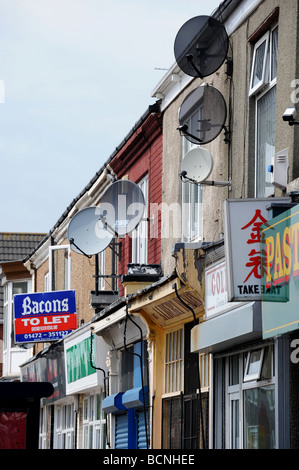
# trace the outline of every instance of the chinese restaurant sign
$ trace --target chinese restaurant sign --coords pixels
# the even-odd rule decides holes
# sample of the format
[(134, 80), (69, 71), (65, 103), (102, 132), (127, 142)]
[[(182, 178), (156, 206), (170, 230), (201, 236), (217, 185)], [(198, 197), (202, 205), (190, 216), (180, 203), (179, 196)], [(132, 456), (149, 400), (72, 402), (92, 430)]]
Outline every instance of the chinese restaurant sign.
[(292, 331), (299, 328), (299, 215), (299, 206), (297, 205), (291, 209), (272, 219), (265, 225), (261, 227), (261, 244), (263, 272), (262, 283), (263, 291), (262, 302), (263, 336), (265, 339)]
[(40, 293), (31, 293), (15, 295), (14, 297), (15, 339), (16, 343), (44, 342), (55, 341), (62, 338), (77, 328), (75, 291), (70, 290), (68, 291), (56, 291)]
[[(225, 230), (225, 253), (227, 265), (228, 301), (253, 301), (262, 299), (260, 236), (260, 231), (261, 227), (268, 219), (268, 208), (271, 202), (269, 198), (262, 199), (236, 199), (226, 200), (224, 204)], [(282, 199), (275, 198), (275, 202), (281, 202)]]

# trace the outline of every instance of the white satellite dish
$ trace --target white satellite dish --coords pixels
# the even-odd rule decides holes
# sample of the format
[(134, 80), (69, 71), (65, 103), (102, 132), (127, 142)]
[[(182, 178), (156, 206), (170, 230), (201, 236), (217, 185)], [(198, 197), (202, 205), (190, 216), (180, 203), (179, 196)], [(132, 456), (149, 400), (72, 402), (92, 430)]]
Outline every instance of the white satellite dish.
[(90, 207), (83, 209), (73, 216), (69, 224), (67, 232), (67, 237), (72, 249), (76, 252), (90, 256), (101, 252), (109, 245), (114, 235), (108, 231), (101, 219), (101, 212), (99, 207)]
[(208, 178), (212, 171), (213, 167), (213, 160), (212, 156), (209, 151), (204, 148), (200, 147), (195, 147), (190, 150), (185, 156), (182, 162), (181, 167), (182, 173), (187, 179), (195, 181), (196, 183), (200, 183)]

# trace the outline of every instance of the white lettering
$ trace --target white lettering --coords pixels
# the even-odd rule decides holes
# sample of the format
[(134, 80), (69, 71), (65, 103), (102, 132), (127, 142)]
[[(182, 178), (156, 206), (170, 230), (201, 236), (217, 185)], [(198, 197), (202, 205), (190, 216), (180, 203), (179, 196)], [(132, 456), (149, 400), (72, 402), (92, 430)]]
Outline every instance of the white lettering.
[(30, 305), (31, 301), (30, 296), (29, 298), (28, 296), (23, 299), (22, 307), (23, 309), (22, 315), (27, 315), (31, 313), (31, 309)]
[(61, 301), (57, 299), (44, 301), (36, 302), (38, 301), (32, 301), (30, 297), (28, 296), (23, 299), (22, 306), (23, 312), (22, 310), (21, 315), (26, 315), (35, 314), (64, 312), (68, 312), (69, 310), (68, 298), (65, 298)]

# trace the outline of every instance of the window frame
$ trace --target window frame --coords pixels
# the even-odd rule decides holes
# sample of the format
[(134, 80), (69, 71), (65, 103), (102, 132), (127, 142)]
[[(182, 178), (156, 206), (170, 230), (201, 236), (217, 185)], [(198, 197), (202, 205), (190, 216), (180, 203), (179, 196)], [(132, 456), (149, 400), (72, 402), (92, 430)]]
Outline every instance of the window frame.
[(6, 355), (10, 351), (15, 350), (19, 350), (22, 346), (15, 343), (14, 324), (14, 286), (18, 284), (26, 284), (27, 288), (26, 292), (21, 293), (27, 293), (31, 291), (31, 279), (20, 279), (10, 281), (4, 285), (4, 301), (3, 305), (4, 311), (3, 339), (3, 351)]
[(73, 401), (67, 403), (55, 406), (54, 430), (55, 444), (54, 448), (59, 449), (73, 449), (75, 444), (75, 422), (76, 420), (75, 405)]
[[(82, 414), (82, 449), (106, 449), (106, 439), (107, 435), (105, 427), (106, 425), (106, 419), (102, 407), (103, 396), (103, 392), (95, 392), (88, 395), (83, 395)], [(99, 442), (100, 447), (96, 446)]]
[[(255, 43), (254, 48), (252, 64), (250, 80), (250, 84), (249, 95), (250, 96), (254, 95), (260, 91), (263, 86), (265, 86), (267, 78), (267, 64), (269, 49), (270, 34), (271, 30), (269, 30)], [(265, 49), (263, 57), (262, 74), (261, 78), (254, 86), (252, 84), (254, 77), (255, 67), (257, 59), (258, 51), (261, 46), (265, 41)]]
[[(232, 441), (236, 436), (238, 437), (239, 449), (243, 449), (245, 442), (245, 397), (246, 391), (254, 389), (263, 389), (267, 387), (276, 389), (276, 377), (274, 364), (275, 352), (274, 343), (269, 345), (256, 347), (244, 352), (237, 353), (234, 355), (228, 355), (225, 359), (225, 398), (225, 414), (228, 425), (226, 429), (225, 440), (225, 447), (231, 449), (235, 448)], [(260, 350), (261, 352), (260, 362), (258, 370), (255, 374), (248, 374), (248, 369), (252, 355)], [(267, 357), (265, 353), (266, 348), (270, 351), (271, 357), (271, 377), (266, 379), (261, 379), (261, 373)], [(238, 366), (238, 383), (234, 383), (230, 386), (231, 368), (234, 364)], [(238, 419), (237, 423), (238, 429), (233, 428), (233, 424), (232, 420), (233, 414), (233, 403), (238, 402)], [(235, 355), (238, 359), (238, 363), (233, 363), (230, 359)], [(278, 437), (275, 434), (275, 445)]]
[[(143, 215), (143, 218), (138, 225), (131, 235), (132, 243), (132, 249), (131, 258), (133, 264), (147, 264), (148, 260), (148, 223), (146, 219), (148, 218), (148, 208), (149, 178), (147, 173), (137, 184), (139, 186), (143, 193), (145, 201), (145, 211)], [(143, 240), (143, 245), (141, 244)]]
[[(182, 242), (196, 242), (202, 240), (203, 214), (202, 207), (202, 185), (188, 182), (182, 182), (182, 229), (181, 236)], [(190, 142), (183, 135), (182, 140), (182, 157), (184, 158), (188, 151), (199, 146)], [(194, 228), (197, 223), (197, 227), (195, 230)]]
[(49, 290), (52, 291), (53, 289), (53, 253), (54, 251), (63, 250), (67, 250), (67, 266), (68, 268), (67, 277), (65, 280), (66, 282), (65, 289), (62, 290), (70, 290), (71, 288), (71, 248), (69, 244), (67, 245), (54, 245), (49, 247)]
[[(259, 106), (263, 98), (264, 100), (268, 93), (275, 89), (277, 81), (277, 66), (275, 67), (276, 74), (272, 79), (273, 53), (274, 34), (276, 33), (278, 39), (278, 22), (275, 22), (260, 38), (255, 44), (251, 69), (249, 88), (249, 97), (255, 98), (255, 113), (254, 117), (255, 141), (255, 153), (254, 157), (255, 175), (255, 180), (254, 187), (255, 197), (267, 197), (274, 194), (274, 186), (269, 183), (270, 179), (270, 172), (268, 180), (266, 174), (265, 183), (261, 185), (261, 176), (267, 172), (267, 168), (271, 162), (267, 156), (267, 152), (262, 153), (259, 144), (260, 127), (259, 112)], [(252, 87), (252, 82), (254, 73), (257, 54), (257, 50), (264, 41), (266, 45), (263, 58), (263, 70), (261, 79)], [(274, 129), (274, 146), (273, 154), (275, 151), (275, 126)], [(277, 65), (277, 58), (278, 49), (275, 49), (276, 54), (275, 59)], [(276, 106), (276, 95), (275, 97), (275, 108)]]

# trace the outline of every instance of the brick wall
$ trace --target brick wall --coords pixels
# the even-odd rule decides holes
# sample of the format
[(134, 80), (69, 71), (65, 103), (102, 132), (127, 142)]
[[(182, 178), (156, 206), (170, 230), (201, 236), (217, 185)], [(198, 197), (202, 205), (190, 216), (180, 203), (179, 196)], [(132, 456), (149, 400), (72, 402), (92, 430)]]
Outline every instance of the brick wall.
[[(118, 179), (125, 177), (137, 184), (144, 177), (148, 174), (148, 200), (149, 210), (148, 217), (152, 217), (151, 208), (153, 204), (160, 205), (162, 200), (162, 128), (160, 116), (150, 114), (146, 120), (136, 131), (115, 157), (110, 164), (116, 174)], [(148, 264), (159, 264), (161, 260), (161, 241), (160, 237), (161, 229), (161, 214), (157, 212), (155, 215), (155, 223), (153, 227), (151, 220), (148, 223)], [(127, 273), (127, 264), (132, 262), (132, 241), (129, 235), (125, 239), (120, 240), (122, 244), (121, 251), (121, 259), (118, 265), (118, 274), (122, 275)], [(120, 294), (123, 295), (123, 289), (119, 281)]]

